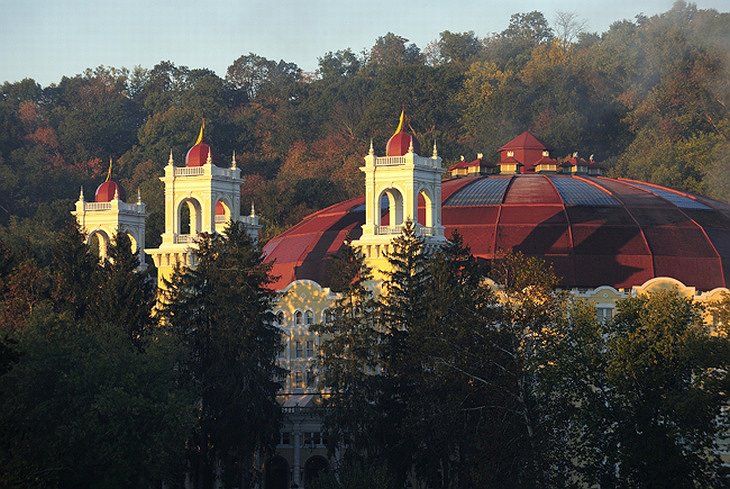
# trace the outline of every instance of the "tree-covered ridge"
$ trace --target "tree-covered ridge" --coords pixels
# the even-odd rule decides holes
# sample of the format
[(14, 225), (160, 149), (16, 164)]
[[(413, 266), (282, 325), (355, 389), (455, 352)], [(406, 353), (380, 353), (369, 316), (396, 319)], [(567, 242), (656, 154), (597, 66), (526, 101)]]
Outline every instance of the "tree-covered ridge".
[(84, 184), (88, 195), (100, 183), (108, 156), (115, 158), (115, 176), (131, 193), (139, 187), (150, 212), (147, 237), (156, 246), (163, 219), (162, 187), (158, 179), (171, 148), (179, 165), (197, 133), (202, 113), (206, 115), (206, 137), (218, 162), (225, 165), (234, 151), (246, 177), (243, 200), (254, 200), (271, 236), (319, 208), (362, 192), (360, 163), (372, 137), (380, 149), (393, 131), (401, 105), (411, 117), (411, 127), (424, 149), (436, 142), (447, 163), (482, 152), (491, 160), (499, 146), (527, 128), (548, 144), (556, 158), (578, 151), (610, 165), (613, 176), (631, 177), (730, 201), (730, 129), (728, 110), (730, 99), (730, 15), (677, 1), (671, 10), (655, 17), (616, 22), (603, 34), (586, 33), (577, 17), (562, 12), (550, 23), (541, 12), (516, 13), (502, 32), (481, 37), (475, 32), (445, 32), (422, 49), (392, 32), (377, 39), (371, 50), (358, 54), (347, 48), (321, 56), (317, 73), (305, 73), (293, 63), (269, 60), (250, 52), (233, 61), (224, 78), (207, 69), (193, 69), (164, 61), (150, 69), (96, 68), (44, 88), (30, 79), (2, 85), (0, 96), (0, 225), (9, 226), (17, 218), (56, 224)]

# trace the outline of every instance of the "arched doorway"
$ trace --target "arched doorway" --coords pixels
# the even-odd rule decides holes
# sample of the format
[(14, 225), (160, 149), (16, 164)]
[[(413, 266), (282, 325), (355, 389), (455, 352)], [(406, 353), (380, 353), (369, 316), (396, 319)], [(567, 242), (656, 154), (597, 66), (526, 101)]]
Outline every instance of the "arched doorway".
[[(394, 229), (398, 227), (402, 226), (404, 217), (404, 201), (402, 193), (397, 188), (388, 188), (382, 191), (376, 202), (378, 207), (375, 212), (376, 222), (377, 226), (382, 226)], [(389, 211), (386, 224), (381, 223), (382, 210), (386, 201), (387, 203), (387, 207)]]
[(87, 240), (91, 253), (101, 260), (107, 257), (108, 249), (110, 242), (110, 237), (104, 230), (95, 230), (90, 233)]
[(231, 213), (229, 205), (223, 200), (217, 200), (215, 208), (215, 228), (216, 232), (222, 232), (226, 227), (231, 219)]
[(131, 232), (127, 232), (126, 234), (130, 242), (130, 250), (132, 254), (136, 254), (138, 251), (138, 246), (137, 241), (135, 237)]
[(277, 455), (271, 458), (266, 464), (265, 472), (264, 489), (289, 489), (289, 466), (286, 460), (282, 457)]
[[(430, 228), (434, 226), (433, 218), (434, 210), (433, 200), (426, 189), (420, 189), (418, 196), (418, 204), (417, 223), (422, 226)], [(421, 212), (421, 208), (423, 208), (423, 212)]]
[(319, 478), (322, 473), (329, 470), (329, 465), (326, 459), (321, 456), (311, 456), (306, 462), (304, 468), (304, 478), (305, 488), (308, 487), (309, 483)]
[(202, 219), (202, 215), (200, 203), (196, 200), (192, 198), (186, 198), (179, 203), (177, 211), (178, 222), (177, 227), (177, 234), (182, 235), (196, 235), (201, 232)]

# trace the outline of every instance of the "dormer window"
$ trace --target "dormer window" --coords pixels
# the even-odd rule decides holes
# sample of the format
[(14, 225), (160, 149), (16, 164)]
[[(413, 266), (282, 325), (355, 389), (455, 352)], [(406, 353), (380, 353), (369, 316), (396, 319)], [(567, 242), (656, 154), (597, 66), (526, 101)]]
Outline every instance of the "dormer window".
[(514, 151), (508, 150), (507, 153), (507, 157), (514, 157)]
[(549, 157), (549, 151), (545, 150), (542, 152), (542, 156), (545, 157)]

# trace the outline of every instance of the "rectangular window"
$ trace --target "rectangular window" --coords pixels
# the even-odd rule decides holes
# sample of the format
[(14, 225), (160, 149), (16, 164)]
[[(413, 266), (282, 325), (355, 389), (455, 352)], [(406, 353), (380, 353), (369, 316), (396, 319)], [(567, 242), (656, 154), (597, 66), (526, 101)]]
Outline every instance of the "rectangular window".
[(315, 386), (316, 377), (314, 373), (310, 371), (308, 371), (306, 376), (307, 382), (307, 387), (311, 388)]
[(607, 307), (597, 307), (597, 318), (599, 322), (604, 323), (612, 319), (613, 313), (613, 308)]
[(314, 434), (313, 432), (313, 443), (316, 445), (321, 445), (321, 435), (319, 432), (315, 432)]
[(303, 356), (303, 351), (302, 342), (298, 340), (295, 343), (295, 357), (298, 358), (302, 358)]
[(282, 432), (281, 435), (281, 444), (284, 445), (291, 445), (290, 432)]
[(303, 375), (301, 371), (296, 371), (295, 374), (294, 384), (294, 388), (301, 388), (303, 385)]
[(306, 347), (307, 357), (313, 357), (314, 355), (314, 341), (312, 340), (307, 340), (306, 343)]
[(304, 445), (307, 446), (312, 446), (313, 444), (313, 433), (311, 432), (304, 432)]

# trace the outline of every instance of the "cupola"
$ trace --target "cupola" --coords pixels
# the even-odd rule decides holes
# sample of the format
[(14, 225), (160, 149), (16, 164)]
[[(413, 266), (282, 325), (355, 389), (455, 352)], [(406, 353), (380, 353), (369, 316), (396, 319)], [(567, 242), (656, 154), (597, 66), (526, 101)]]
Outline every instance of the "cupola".
[(199, 135), (194, 146), (189, 149), (185, 158), (185, 166), (190, 167), (198, 167), (204, 165), (210, 161), (212, 163), (213, 156), (212, 151), (209, 145), (203, 142), (204, 128), (205, 123), (203, 118), (200, 129)]
[(402, 110), (398, 126), (395, 132), (388, 141), (386, 147), (386, 156), (402, 156), (412, 151), (417, 154), (419, 153), (419, 145), (417, 141), (411, 134), (404, 130), (404, 126), (405, 114)]
[(116, 198), (122, 201), (126, 200), (126, 194), (123, 188), (118, 183), (111, 179), (112, 173), (112, 161), (110, 157), (109, 167), (106, 180), (97, 187), (95, 194), (95, 202), (110, 202)]

